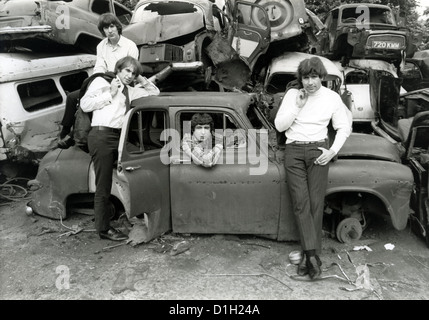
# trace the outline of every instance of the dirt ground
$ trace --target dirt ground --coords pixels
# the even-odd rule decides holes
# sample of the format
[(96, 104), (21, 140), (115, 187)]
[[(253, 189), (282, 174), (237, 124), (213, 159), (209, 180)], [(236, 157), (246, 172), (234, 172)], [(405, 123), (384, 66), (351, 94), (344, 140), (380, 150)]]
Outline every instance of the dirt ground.
[[(74, 214), (63, 221), (53, 220), (25, 213), (25, 199), (0, 206), (0, 299), (7, 300), (170, 300), (388, 300), (429, 300), (429, 250), (421, 239), (415, 236), (408, 227), (402, 231), (395, 231), (388, 220), (376, 216), (355, 244), (343, 244), (329, 237), (324, 237), (322, 259), (324, 280), (310, 281), (306, 277), (296, 279), (296, 266), (289, 263), (288, 255), (291, 251), (299, 249), (299, 244), (294, 242), (278, 242), (253, 236), (177, 234), (170, 233), (148, 243), (134, 245), (101, 240), (93, 231), (92, 215)], [(84, 230), (75, 234), (66, 233), (77, 227)]]

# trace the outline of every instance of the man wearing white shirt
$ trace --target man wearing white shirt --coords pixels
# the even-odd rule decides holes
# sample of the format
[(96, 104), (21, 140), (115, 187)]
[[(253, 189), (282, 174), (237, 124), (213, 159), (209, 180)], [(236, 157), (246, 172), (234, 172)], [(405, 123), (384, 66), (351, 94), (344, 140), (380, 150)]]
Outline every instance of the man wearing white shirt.
[[(312, 280), (321, 276), (321, 263), (319, 256), (321, 252), (322, 229), (324, 202), (328, 178), (329, 163), (341, 148), (351, 132), (351, 124), (348, 110), (337, 93), (323, 86), (322, 81), (327, 73), (322, 61), (317, 56), (303, 61), (299, 64), (297, 77), (302, 89), (290, 89), (285, 95), (275, 119), (275, 127), (280, 132), (285, 131), (286, 139), (285, 160), (286, 178), (288, 183), (300, 236), (300, 240), (303, 251), (302, 260), (298, 267), (298, 275), (308, 274)], [(334, 140), (330, 148), (328, 141), (328, 126), (331, 120), (336, 133)]]
[(121, 59), (116, 63), (115, 70), (116, 78), (110, 83), (101, 77), (95, 78), (89, 86), (85, 94), (81, 99), (80, 106), (84, 112), (92, 112), (91, 129), (88, 135), (88, 148), (94, 164), (96, 189), (94, 199), (95, 228), (101, 238), (119, 241), (127, 239), (127, 236), (110, 226), (110, 219), (112, 215), (110, 201), (109, 201), (112, 184), (112, 171), (114, 167), (114, 163), (118, 155), (118, 147), (121, 129), (125, 115), (129, 108), (130, 102), (136, 99), (146, 96), (159, 94), (159, 89), (149, 81), (144, 88), (137, 88), (129, 86), (142, 71), (142, 67), (138, 61), (132, 57), (128, 56)]

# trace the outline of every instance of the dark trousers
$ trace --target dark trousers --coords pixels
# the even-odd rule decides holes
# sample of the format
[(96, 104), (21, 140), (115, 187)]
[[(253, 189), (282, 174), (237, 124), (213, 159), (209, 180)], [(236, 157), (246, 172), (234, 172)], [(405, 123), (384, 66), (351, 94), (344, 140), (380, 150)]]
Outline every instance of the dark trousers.
[(114, 164), (118, 156), (119, 133), (108, 131), (99, 131), (94, 128), (92, 128), (88, 135), (88, 148), (94, 164), (96, 189), (94, 199), (95, 227), (97, 232), (107, 231), (110, 226), (110, 221), (113, 215), (113, 208), (110, 199), (112, 184), (112, 175)]
[(285, 159), (286, 179), (292, 200), (293, 208), (299, 232), (301, 244), (303, 250), (315, 250), (317, 255), (321, 253), (322, 229), (324, 205), (324, 201), (327, 185), (329, 165), (321, 166), (313, 163), (323, 152), (317, 148), (320, 147), (328, 148), (327, 142), (318, 142), (309, 144), (287, 144), (285, 151)]
[(66, 100), (65, 109), (61, 125), (67, 127), (71, 127), (74, 125), (75, 119), (75, 114), (77, 110), (77, 104), (80, 90), (76, 90), (76, 91), (71, 92), (67, 95)]

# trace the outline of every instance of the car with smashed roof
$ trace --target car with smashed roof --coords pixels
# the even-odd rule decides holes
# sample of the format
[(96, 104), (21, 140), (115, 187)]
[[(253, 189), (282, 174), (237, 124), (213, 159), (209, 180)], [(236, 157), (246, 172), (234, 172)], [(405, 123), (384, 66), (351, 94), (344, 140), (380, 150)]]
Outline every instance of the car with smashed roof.
[(55, 146), (55, 142), (60, 131), (60, 125), (64, 110), (67, 93), (79, 89), (84, 79), (91, 75), (96, 59), (95, 55), (89, 54), (53, 54), (25, 52), (0, 53), (0, 166), (3, 166), (5, 162), (37, 164), (44, 155)]
[[(257, 104), (256, 94), (235, 92), (163, 92), (159, 96), (142, 98), (133, 102), (133, 107), (127, 114), (121, 130), (117, 163), (112, 173), (113, 177), (111, 202), (116, 209), (116, 217), (124, 215), (131, 221), (137, 219), (144, 227), (146, 242), (167, 232), (206, 234), (251, 234), (281, 241), (299, 240), (288, 190), (282, 154), (278, 147), (274, 129)], [(360, 237), (368, 217), (375, 213), (390, 216), (394, 228), (401, 230), (406, 227), (408, 219), (408, 205), (413, 183), (413, 179), (410, 169), (401, 163), (395, 147), (381, 137), (362, 134), (352, 134), (331, 166), (326, 197), (326, 219), (331, 222), (327, 230), (335, 232), (341, 242), (350, 242)], [(56, 219), (66, 219), (71, 213), (92, 210), (95, 187), (94, 171), (90, 155), (77, 146), (66, 149), (56, 149), (49, 152), (41, 161), (36, 178), (28, 183), (32, 193), (28, 208), (37, 214)], [(183, 135), (190, 132), (190, 119), (194, 113), (207, 113), (212, 116), (216, 133), (221, 134), (224, 148), (217, 164), (210, 168), (197, 165), (180, 149)]]
[(72, 51), (77, 49), (82, 52), (95, 54), (97, 44), (102, 40), (102, 36), (97, 27), (99, 16), (104, 13), (109, 12), (115, 14), (124, 25), (128, 25), (132, 12), (127, 7), (113, 0), (69, 0), (65, 1), (49, 0), (0, 0), (0, 49), (6, 51), (17, 46), (27, 47), (35, 51)]
[[(344, 75), (344, 81), (341, 87), (341, 95), (352, 113), (353, 117), (354, 130), (357, 131), (372, 132), (371, 124), (375, 119), (375, 115), (370, 96), (370, 91), (369, 74), (370, 70), (381, 70), (391, 74), (393, 78), (398, 78), (397, 71), (393, 64), (383, 60), (375, 59), (351, 59), (345, 67), (340, 61), (334, 61), (334, 63)], [(401, 86), (400, 91), (402, 93), (408, 92), (403, 88)]]
[[(203, 62), (204, 69), (193, 73), (186, 72), (182, 73), (173, 72), (163, 84), (162, 91), (177, 91), (185, 90), (189, 87), (199, 90), (204, 90), (211, 85), (213, 90), (219, 90), (219, 87), (230, 89), (243, 87), (249, 79), (253, 65), (259, 56), (267, 50), (269, 44), (270, 30), (267, 13), (261, 6), (245, 1), (237, 1), (228, 15), (211, 0), (142, 0), (137, 3), (129, 25), (123, 28), (123, 35), (137, 44), (140, 53), (139, 60), (142, 64), (145, 75), (152, 75), (166, 68), (172, 63), (182, 63)], [(243, 21), (238, 13), (246, 8), (259, 14), (265, 23), (256, 24), (251, 21)]]
[[(263, 69), (271, 58), (279, 55), (285, 51), (306, 50), (310, 39), (315, 39), (313, 31), (324, 26), (317, 17), (306, 9), (304, 0), (242, 1), (236, 0), (215, 1), (205, 0), (140, 0), (136, 6), (130, 24), (124, 28), (124, 35), (135, 42), (140, 50), (140, 59), (146, 74), (151, 75), (165, 68), (172, 62), (202, 62), (204, 66), (203, 72), (199, 72), (189, 75), (175, 72), (163, 85), (163, 91), (177, 91), (189, 87), (200, 90), (242, 89)], [(176, 86), (183, 83), (183, 88)]]
[(353, 4), (343, 4), (331, 10), (323, 21), (326, 27), (325, 31), (321, 33), (319, 38), (321, 54), (333, 60), (342, 60), (345, 64), (350, 58), (380, 59), (389, 61), (399, 67), (405, 56), (412, 57), (417, 48), (418, 36), (413, 34), (404, 27), (399, 25), (395, 14), (390, 6), (372, 3), (355, 3)]

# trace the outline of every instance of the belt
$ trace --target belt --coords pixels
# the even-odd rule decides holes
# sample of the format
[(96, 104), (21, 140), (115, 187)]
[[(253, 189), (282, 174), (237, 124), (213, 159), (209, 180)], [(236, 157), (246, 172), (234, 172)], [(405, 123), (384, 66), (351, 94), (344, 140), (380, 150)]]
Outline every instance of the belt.
[(100, 131), (108, 131), (120, 134), (121, 133), (121, 129), (119, 128), (114, 128), (103, 126), (95, 126), (93, 127), (92, 128), (92, 129)]
[(294, 144), (308, 144), (321, 143), (325, 142), (325, 139), (320, 139), (322, 140), (314, 141), (297, 141), (291, 142)]

